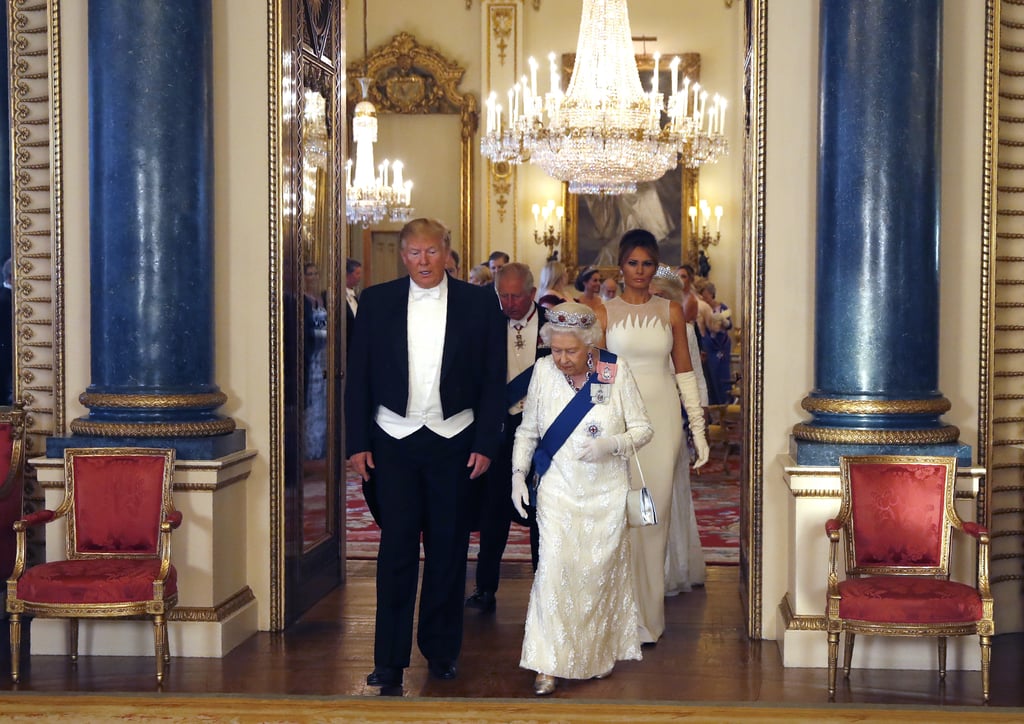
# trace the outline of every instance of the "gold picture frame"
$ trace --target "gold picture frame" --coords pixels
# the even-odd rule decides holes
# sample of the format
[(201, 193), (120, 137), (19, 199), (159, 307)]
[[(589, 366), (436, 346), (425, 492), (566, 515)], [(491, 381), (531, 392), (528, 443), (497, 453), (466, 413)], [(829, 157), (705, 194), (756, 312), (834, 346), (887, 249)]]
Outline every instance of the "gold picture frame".
[[(655, 233), (664, 249), (661, 262), (676, 266), (689, 260), (692, 243), (686, 212), (689, 206), (697, 204), (699, 172), (680, 165), (657, 181), (640, 184), (636, 194), (612, 196), (571, 194), (563, 183), (563, 204), (566, 215), (565, 263), (572, 278), (582, 267), (597, 266), (604, 276), (618, 273), (617, 246), (619, 238), (629, 228), (641, 226)], [(679, 77), (699, 82), (700, 70), (700, 53), (695, 53), (663, 54), (659, 69), (659, 86), (666, 89), (670, 83), (669, 63), (673, 57), (680, 57)], [(650, 88), (654, 67), (653, 55), (636, 55), (637, 66), (644, 88)], [(575, 59), (574, 52), (562, 55), (563, 76), (570, 79)]]

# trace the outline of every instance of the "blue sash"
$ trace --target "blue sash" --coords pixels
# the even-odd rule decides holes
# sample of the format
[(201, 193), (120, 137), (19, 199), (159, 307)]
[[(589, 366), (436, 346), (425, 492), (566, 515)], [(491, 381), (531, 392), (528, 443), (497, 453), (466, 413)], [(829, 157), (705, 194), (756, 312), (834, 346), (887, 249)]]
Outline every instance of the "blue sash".
[[(536, 505), (535, 494), (536, 485), (550, 467), (553, 457), (566, 441), (573, 431), (593, 406), (591, 391), (592, 384), (603, 384), (595, 381), (592, 374), (583, 386), (557, 416), (539, 442), (533, 456), (533, 463), (535, 471), (535, 483), (531, 488), (531, 504)], [(597, 349), (600, 361), (609, 364), (615, 364), (617, 359), (615, 355), (603, 349)]]
[(506, 395), (508, 406), (514, 405), (525, 397), (534, 371), (534, 365), (531, 365), (506, 384)]

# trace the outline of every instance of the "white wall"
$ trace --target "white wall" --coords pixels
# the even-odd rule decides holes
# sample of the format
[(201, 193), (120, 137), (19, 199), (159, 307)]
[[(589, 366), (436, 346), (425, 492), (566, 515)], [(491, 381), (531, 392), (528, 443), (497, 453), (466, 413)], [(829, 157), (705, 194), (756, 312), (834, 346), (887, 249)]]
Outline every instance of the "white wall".
[(266, 4), (240, 0), (219, 0), (213, 3), (213, 44), (215, 203), (215, 380), (229, 398), (222, 412), (233, 417), (238, 426), (246, 429), (247, 447), (259, 450), (250, 477), (245, 481), (247, 509), (234, 512), (247, 518), (247, 538), (236, 543), (248, 550), (247, 578), (259, 604), (259, 627), (266, 630), (270, 624), (270, 510), (269, 452), (271, 448), (269, 371), (271, 362), (269, 348), (269, 196), (267, 34)]

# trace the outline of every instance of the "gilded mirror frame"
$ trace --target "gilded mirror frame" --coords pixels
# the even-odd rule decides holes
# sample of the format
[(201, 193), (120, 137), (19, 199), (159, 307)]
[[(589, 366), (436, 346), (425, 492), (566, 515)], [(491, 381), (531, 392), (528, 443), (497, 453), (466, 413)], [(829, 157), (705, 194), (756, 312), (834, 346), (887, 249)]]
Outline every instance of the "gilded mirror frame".
[(370, 79), (368, 99), (376, 107), (378, 115), (385, 113), (413, 115), (442, 114), (458, 114), (460, 122), (460, 166), (459, 191), (460, 195), (459, 246), (456, 250), (462, 259), (470, 259), (473, 246), (473, 184), (475, 148), (475, 138), (479, 123), (478, 100), (471, 92), (459, 92), (458, 86), (466, 70), (435, 49), (421, 44), (410, 33), (400, 32), (386, 45), (370, 50), (367, 57), (355, 60), (348, 65), (348, 108), (352, 110), (363, 97), (357, 78), (364, 75)]

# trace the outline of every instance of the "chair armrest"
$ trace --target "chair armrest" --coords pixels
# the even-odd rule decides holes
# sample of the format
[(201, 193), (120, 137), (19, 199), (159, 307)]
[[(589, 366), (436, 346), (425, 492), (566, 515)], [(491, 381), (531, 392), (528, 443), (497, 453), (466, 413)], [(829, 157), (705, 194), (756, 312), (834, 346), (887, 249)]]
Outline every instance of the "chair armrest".
[(987, 528), (980, 524), (973, 522), (965, 522), (962, 523), (961, 529), (967, 534), (978, 540), (983, 536), (988, 537), (989, 533)]
[(174, 510), (169, 513), (165, 519), (165, 522), (169, 524), (171, 528), (176, 529), (181, 525), (183, 517), (181, 511)]
[(54, 511), (44, 509), (39, 511), (34, 512), (19, 520), (14, 523), (14, 530), (21, 531), (34, 526), (47, 523), (51, 521), (56, 517)]
[(825, 525), (826, 534), (831, 538), (834, 534), (838, 534), (842, 530), (843, 524), (838, 518), (828, 519)]

